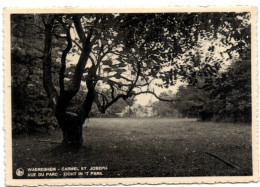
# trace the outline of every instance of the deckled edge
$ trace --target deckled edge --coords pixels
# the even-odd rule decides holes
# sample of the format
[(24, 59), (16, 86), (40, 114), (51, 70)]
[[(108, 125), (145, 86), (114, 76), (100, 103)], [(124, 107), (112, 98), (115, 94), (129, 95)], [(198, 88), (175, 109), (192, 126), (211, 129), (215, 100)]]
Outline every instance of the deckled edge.
[[(257, 23), (257, 8), (252, 6), (172, 6), (165, 7), (118, 7), (114, 8), (110, 7), (88, 7), (84, 8), (74, 7), (61, 7), (39, 8), (5, 8), (4, 11), (4, 64), (4, 94), (5, 98), (4, 109), (5, 126), (4, 124), (5, 136), (5, 148), (6, 186), (21, 186), (25, 185), (29, 186), (46, 185), (117, 185), (121, 184), (125, 185), (142, 184), (189, 184), (194, 183), (198, 184), (205, 183), (235, 183), (256, 182), (259, 180), (258, 175), (258, 144), (257, 105), (257, 82), (257, 29), (256, 31)], [(105, 13), (122, 12), (126, 13), (137, 12), (203, 12), (213, 12), (211, 11), (226, 12), (251, 12), (251, 53), (252, 93), (252, 138), (253, 172), (253, 176), (226, 177), (177, 177), (143, 178), (102, 178), (92, 179), (86, 178), (82, 179), (25, 179), (21, 180), (17, 179), (12, 179), (12, 150), (11, 127), (11, 94), (10, 49), (10, 14), (13, 13), (65, 13)]]

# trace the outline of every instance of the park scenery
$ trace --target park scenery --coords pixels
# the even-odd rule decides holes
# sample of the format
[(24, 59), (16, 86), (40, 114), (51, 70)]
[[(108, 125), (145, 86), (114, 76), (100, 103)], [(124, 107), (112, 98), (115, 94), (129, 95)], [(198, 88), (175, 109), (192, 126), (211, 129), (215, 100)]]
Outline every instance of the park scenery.
[(206, 13), (148, 13), (64, 14), (10, 14), (11, 42), (11, 57), (12, 141), (12, 171), (14, 179), (65, 178), (165, 177), (220, 176), (252, 176), (252, 140), (251, 61), (251, 12), (222, 12)]

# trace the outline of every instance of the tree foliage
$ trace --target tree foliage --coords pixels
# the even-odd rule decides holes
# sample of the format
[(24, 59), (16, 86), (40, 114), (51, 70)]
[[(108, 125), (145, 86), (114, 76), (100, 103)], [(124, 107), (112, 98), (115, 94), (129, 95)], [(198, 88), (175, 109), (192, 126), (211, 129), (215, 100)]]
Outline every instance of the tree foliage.
[(214, 79), (214, 81), (209, 84), (202, 87), (193, 86), (181, 87), (176, 95), (177, 99), (176, 106), (180, 112), (189, 116), (191, 115), (200, 117), (201, 120), (230, 121), (228, 122), (251, 122), (251, 111), (252, 113), (251, 104), (251, 66), (250, 57), (248, 56), (246, 57), (234, 62), (228, 67), (226, 71), (221, 73), (218, 78)]
[[(43, 86), (54, 114), (64, 134), (64, 142), (71, 142), (74, 137), (82, 137), (82, 125), (91, 112), (92, 107), (94, 102), (101, 113), (105, 113), (114, 103), (145, 93), (152, 94), (162, 101), (173, 101), (173, 98), (160, 97), (155, 88), (166, 88), (176, 84), (178, 80), (186, 81), (191, 85), (206, 85), (216, 79), (220, 74), (219, 72), (225, 60), (234, 58), (235, 54), (245, 50), (250, 44), (250, 13), (238, 13), (226, 12), (224, 13), (182, 13), (128, 14), (56, 14), (12, 15), (12, 50), (17, 50), (24, 53), (23, 56), (30, 55), (42, 63), (42, 76)], [(80, 103), (72, 110), (77, 112), (71, 116), (68, 112), (73, 100), (79, 92), (84, 94)], [(203, 40), (212, 41), (208, 48), (208, 53), (202, 53), (200, 49)], [(215, 40), (226, 50), (220, 52), (221, 57), (215, 59), (214, 54), (218, 52)], [(81, 88), (85, 88), (86, 92), (80, 92)]]
[(12, 65), (12, 109), (13, 123), (12, 127), (14, 134), (30, 133), (43, 128), (47, 130), (51, 127), (57, 127), (57, 123), (52, 111), (50, 107), (49, 108), (49, 103), (42, 85), (42, 74), (41, 65), (38, 60), (33, 57), (29, 55), (24, 55), (20, 53), (22, 52), (15, 49), (11, 53)]

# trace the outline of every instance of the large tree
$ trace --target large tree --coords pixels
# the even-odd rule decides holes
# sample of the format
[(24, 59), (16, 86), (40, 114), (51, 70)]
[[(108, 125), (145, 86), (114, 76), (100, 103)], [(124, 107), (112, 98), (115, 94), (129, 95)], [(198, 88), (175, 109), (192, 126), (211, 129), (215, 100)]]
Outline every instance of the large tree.
[[(205, 80), (217, 75), (223, 61), (212, 57), (215, 50), (213, 45), (209, 47), (208, 58), (201, 56), (194, 46), (198, 46), (202, 39), (214, 41), (219, 40), (222, 46), (226, 48), (224, 52), (230, 59), (234, 55), (233, 51), (247, 47), (250, 42), (250, 15), (246, 13), (157, 13), (155, 14), (63, 14), (13, 15), (12, 21), (16, 23), (28, 17), (33, 18), (25, 25), (33, 25), (34, 29), (38, 30), (43, 39), (42, 46), (38, 46), (43, 54), (38, 58), (42, 60), (43, 85), (56, 118), (63, 133), (63, 143), (81, 146), (83, 141), (82, 132), (82, 126), (89, 115), (94, 101), (102, 113), (120, 99), (126, 100), (140, 94), (147, 93), (151, 94), (163, 101), (172, 101), (172, 98), (160, 97), (156, 88), (166, 88), (177, 83), (178, 78), (192, 84), (197, 84), (203, 73)], [(83, 85), (87, 90), (86, 94), (76, 113), (68, 112), (68, 107)], [(58, 74), (58, 83), (54, 79), (53, 74)], [(54, 68), (59, 65), (58, 73)]]

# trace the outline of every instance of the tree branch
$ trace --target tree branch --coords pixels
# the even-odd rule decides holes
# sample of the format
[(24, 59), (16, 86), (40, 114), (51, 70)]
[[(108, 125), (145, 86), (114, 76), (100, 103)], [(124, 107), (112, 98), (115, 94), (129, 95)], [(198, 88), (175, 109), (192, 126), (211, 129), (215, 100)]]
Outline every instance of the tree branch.
[(77, 41), (72, 40), (72, 41), (82, 52), (82, 47), (80, 46), (81, 45), (76, 42)]
[(76, 15), (75, 14), (72, 18), (73, 21), (78, 35), (82, 43), (86, 43), (85, 42), (87, 38), (86, 37), (80, 21), (81, 17), (82, 16)]
[(136, 93), (132, 93), (132, 95), (136, 96), (142, 94), (151, 94), (155, 96), (158, 100), (168, 102), (175, 102), (179, 100), (180, 99), (165, 99), (160, 97), (152, 91), (146, 90), (148, 91), (143, 91)]
[(59, 77), (60, 91), (60, 95), (63, 95), (64, 93), (64, 80), (65, 76), (64, 75), (66, 67), (66, 59), (67, 55), (71, 49), (72, 47), (72, 41), (70, 33), (70, 25), (67, 29), (65, 23), (58, 17), (57, 19), (61, 24), (66, 32), (67, 47), (63, 50), (61, 60), (61, 64)]
[[(97, 94), (95, 100), (100, 111), (102, 111), (103, 106), (104, 106), (108, 103), (108, 99), (107, 98), (104, 94), (97, 92), (96, 91)], [(102, 97), (103, 101), (102, 106), (99, 101), (98, 95), (100, 95)]]
[(52, 15), (50, 18), (46, 18), (47, 19), (46, 21), (44, 16), (42, 19), (45, 27), (45, 41), (44, 39), (45, 44), (43, 56), (44, 56), (42, 63), (43, 63), (43, 85), (48, 97), (50, 100), (53, 109), (55, 112), (58, 98), (58, 94), (53, 84), (52, 77), (51, 69), (52, 65), (52, 54), (51, 56), (52, 48), (52, 34), (54, 19)]
[(141, 63), (132, 53), (132, 56), (136, 59), (137, 63), (137, 75), (135, 80), (132, 85), (132, 87), (131, 85), (128, 91), (128, 94), (126, 95), (130, 95), (130, 94), (136, 85), (137, 82), (141, 73)]
[(127, 95), (122, 94), (118, 94), (120, 95), (116, 95), (118, 96), (116, 97), (109, 102), (107, 102), (107, 104), (103, 106), (102, 107), (100, 111), (101, 113), (105, 113), (105, 112), (110, 106), (116, 102), (121, 98), (123, 98)]
[(91, 55), (89, 55), (89, 59), (91, 60), (92, 64), (92, 66), (96, 66), (95, 63), (95, 61)]
[(73, 19), (77, 32), (81, 39), (81, 40), (85, 41), (83, 43), (82, 52), (78, 61), (77, 65), (76, 65), (74, 74), (72, 79), (72, 83), (68, 91), (69, 93), (69, 99), (72, 99), (77, 93), (80, 87), (81, 79), (82, 81), (82, 76), (84, 72), (86, 64), (90, 54), (92, 46), (92, 44), (90, 40), (92, 36), (92, 31), (91, 29), (87, 37), (86, 38), (80, 22), (80, 17), (76, 16), (74, 16)]
[(109, 84), (111, 89), (111, 96), (113, 100), (115, 98), (114, 93), (115, 90), (114, 89), (113, 84)]

